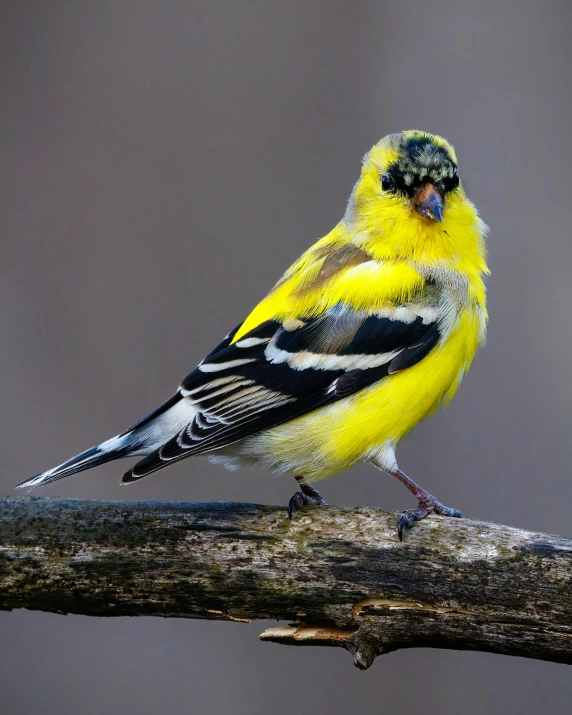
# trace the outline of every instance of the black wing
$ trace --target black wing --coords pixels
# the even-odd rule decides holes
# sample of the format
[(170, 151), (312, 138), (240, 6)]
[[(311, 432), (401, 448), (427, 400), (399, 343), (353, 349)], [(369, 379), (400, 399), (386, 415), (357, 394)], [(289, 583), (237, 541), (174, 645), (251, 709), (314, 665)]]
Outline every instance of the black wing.
[(403, 306), (373, 315), (355, 311), (346, 306), (336, 305), (321, 317), (307, 320), (267, 321), (233, 343), (234, 330), (182, 383), (178, 395), (190, 401), (197, 411), (192, 422), (176, 436), (136, 464), (124, 477), (124, 483), (136, 480), (185, 457), (218, 449), (288, 421), (369, 386), (388, 375), (405, 369), (419, 362), (433, 349), (440, 337), (436, 306)]

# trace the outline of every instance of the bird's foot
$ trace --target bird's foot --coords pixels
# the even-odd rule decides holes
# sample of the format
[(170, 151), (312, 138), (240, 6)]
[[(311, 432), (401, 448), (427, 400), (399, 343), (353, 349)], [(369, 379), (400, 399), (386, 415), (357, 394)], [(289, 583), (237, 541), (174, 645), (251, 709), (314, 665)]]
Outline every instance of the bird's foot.
[(402, 541), (404, 528), (412, 528), (415, 522), (423, 519), (433, 512), (440, 515), (451, 517), (460, 518), (462, 515), (460, 511), (455, 509), (444, 506), (431, 495), (425, 492), (425, 494), (419, 498), (419, 504), (418, 508), (404, 511), (400, 518), (398, 526), (398, 532), (399, 540)]
[(299, 481), (300, 491), (297, 491), (290, 499), (288, 507), (288, 518), (292, 519), (294, 513), (307, 505), (325, 505), (326, 503), (319, 491), (318, 491), (308, 484)]

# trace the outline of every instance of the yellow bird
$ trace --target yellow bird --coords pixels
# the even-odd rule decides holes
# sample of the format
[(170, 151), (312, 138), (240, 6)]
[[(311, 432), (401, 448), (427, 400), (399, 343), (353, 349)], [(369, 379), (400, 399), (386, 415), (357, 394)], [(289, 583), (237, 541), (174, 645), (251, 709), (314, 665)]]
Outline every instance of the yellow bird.
[(204, 454), (230, 468), (253, 463), (296, 478), (299, 488), (289, 502), (288, 515), (308, 504), (325, 504), (320, 493), (309, 484), (367, 461), (401, 480), (417, 499), (419, 507), (404, 511), (398, 524), (398, 535), (431, 512), (459, 518), (461, 512), (444, 506), (400, 470), (394, 453), (398, 442), (422, 420), (450, 401), (486, 335), (487, 313), (483, 277), (487, 272), (485, 238), (487, 228), (462, 188), (454, 149), (445, 139), (417, 130), (387, 135), (367, 153), (342, 221), (327, 235), (306, 251), (246, 318), (185, 378), (174, 395), (123, 433), (19, 485), (33, 489), (119, 457), (144, 456), (122, 478), (128, 484), (189, 456)]

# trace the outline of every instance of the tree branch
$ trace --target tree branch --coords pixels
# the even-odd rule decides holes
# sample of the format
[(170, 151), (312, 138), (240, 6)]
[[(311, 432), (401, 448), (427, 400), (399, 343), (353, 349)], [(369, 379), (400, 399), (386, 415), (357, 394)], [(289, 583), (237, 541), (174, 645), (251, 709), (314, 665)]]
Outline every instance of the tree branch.
[(290, 523), (284, 509), (241, 504), (139, 503), (28, 498), (0, 500), (0, 610), (19, 608), (96, 616), (147, 615), (231, 620), (274, 619), (293, 621), (290, 625), (266, 630), (261, 639), (285, 644), (342, 646), (352, 653), (357, 667), (367, 668), (377, 655), (401, 648), (422, 646), (488, 651), (572, 664), (572, 540), (492, 524), (430, 516), (398, 541), (396, 530), (398, 514), (367, 508), (307, 508)]

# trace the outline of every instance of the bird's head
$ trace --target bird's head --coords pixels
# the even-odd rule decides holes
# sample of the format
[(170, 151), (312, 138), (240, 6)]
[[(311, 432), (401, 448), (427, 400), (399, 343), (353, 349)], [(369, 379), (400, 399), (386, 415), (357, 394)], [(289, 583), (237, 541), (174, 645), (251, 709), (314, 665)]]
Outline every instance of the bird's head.
[(387, 136), (374, 146), (364, 159), (361, 176), (353, 192), (348, 213), (364, 214), (370, 227), (378, 225), (380, 230), (387, 229), (387, 222), (414, 218), (427, 228), (443, 221), (451, 204), (457, 199), (466, 198), (459, 178), (456, 155), (452, 146), (444, 138), (418, 131), (407, 131)]

